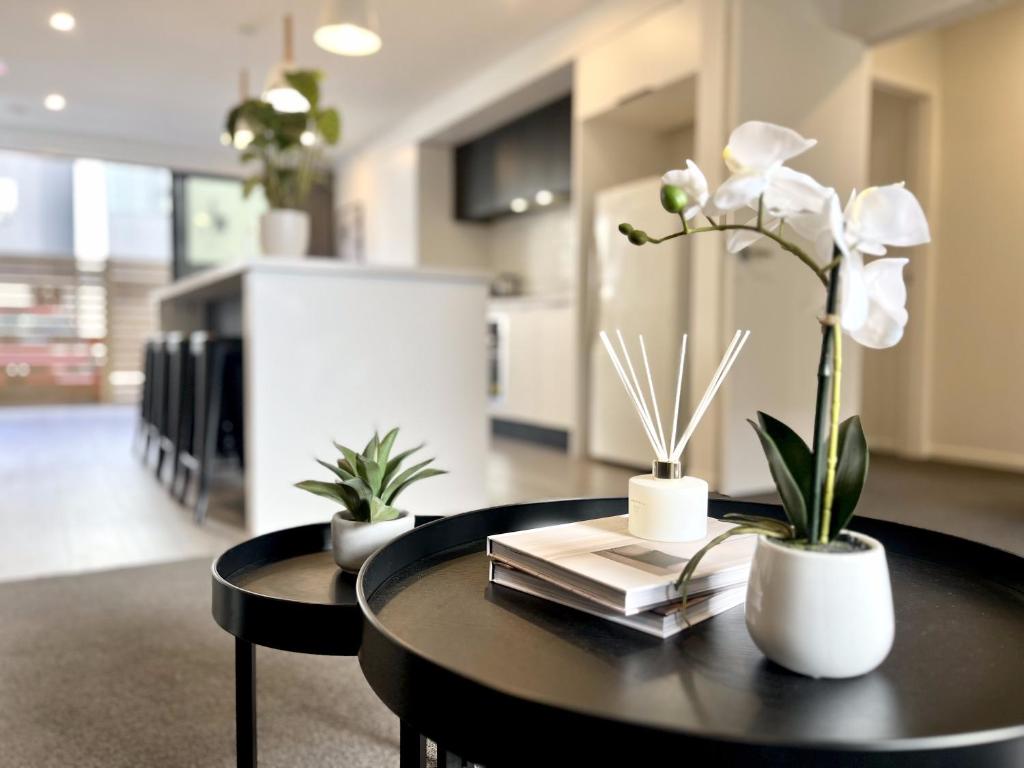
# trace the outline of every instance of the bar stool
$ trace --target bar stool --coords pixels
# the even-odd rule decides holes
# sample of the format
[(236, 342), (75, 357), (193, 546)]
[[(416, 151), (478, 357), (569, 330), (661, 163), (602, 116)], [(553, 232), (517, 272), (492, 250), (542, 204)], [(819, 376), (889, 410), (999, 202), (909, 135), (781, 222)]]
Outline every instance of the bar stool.
[(153, 449), (156, 449), (156, 471), (159, 478), (162, 461), (162, 455), (160, 447), (160, 439), (166, 419), (167, 403), (167, 380), (166, 337), (162, 334), (153, 340), (152, 356), (150, 373), (151, 383), (148, 407), (149, 412), (144, 455), (144, 461), (148, 464), (153, 461)]
[(175, 476), (172, 492), (181, 503), (188, 503), (190, 489), (194, 487), (194, 498), (191, 503), (196, 521), (201, 522), (205, 519), (208, 505), (210, 474), (217, 455), (235, 455), (244, 466), (242, 403), (242, 342), (236, 338), (213, 338), (204, 331), (191, 334), (188, 346), (189, 351), (188, 376), (183, 388), (183, 399), (188, 402), (183, 406)]
[(153, 388), (154, 376), (153, 368), (156, 351), (156, 340), (152, 338), (146, 341), (143, 348), (143, 382), (140, 400), (140, 408), (139, 417), (133, 442), (135, 449), (144, 460), (148, 455), (151, 441)]
[(156, 473), (157, 479), (163, 482), (165, 465), (169, 458), (173, 476), (178, 454), (177, 437), (179, 423), (182, 373), (183, 366), (182, 359), (185, 349), (183, 333), (170, 332), (165, 335), (162, 347), (162, 353), (157, 356), (159, 370), (156, 384), (157, 407), (156, 430), (158, 435)]

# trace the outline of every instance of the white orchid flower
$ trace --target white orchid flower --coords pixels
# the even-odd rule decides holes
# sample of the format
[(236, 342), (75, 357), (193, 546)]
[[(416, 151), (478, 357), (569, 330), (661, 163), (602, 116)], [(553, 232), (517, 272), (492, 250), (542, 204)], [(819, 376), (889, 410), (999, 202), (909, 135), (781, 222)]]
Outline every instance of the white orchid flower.
[(852, 338), (865, 346), (879, 349), (893, 346), (901, 339), (909, 316), (906, 309), (907, 293), (903, 278), (903, 268), (908, 260), (903, 258), (879, 258), (865, 265), (862, 254), (879, 255), (886, 254), (886, 245), (907, 247), (927, 243), (930, 239), (927, 221), (917, 199), (901, 183), (880, 187), (870, 187), (859, 194), (853, 193), (842, 217), (830, 216), (832, 238), (843, 254), (840, 278), (842, 327)]
[(846, 243), (862, 253), (872, 255), (885, 255), (886, 245), (905, 247), (920, 245), (930, 241), (929, 227), (923, 211), (915, 196), (900, 183), (879, 187), (869, 187), (858, 194), (852, 193), (844, 214), (844, 227)]
[(723, 154), (725, 162), (733, 174), (715, 192), (713, 199), (714, 206), (724, 213), (746, 207), (757, 208), (758, 199), (763, 195), (765, 207), (773, 217), (785, 217), (797, 212), (818, 210), (825, 196), (825, 189), (810, 176), (785, 167), (784, 162), (801, 154), (815, 145), (817, 140), (806, 139), (791, 129), (759, 121), (749, 121), (737, 127), (732, 133)]
[(902, 270), (909, 260), (905, 258), (878, 258), (863, 267), (862, 281), (867, 300), (866, 320), (856, 329), (849, 331), (852, 338), (859, 343), (870, 348), (882, 349), (894, 346), (902, 338), (909, 316), (906, 308), (907, 292)]
[(661, 180), (662, 185), (673, 186), (681, 190), (685, 196), (685, 203), (681, 212), (686, 220), (690, 220), (700, 212), (707, 204), (710, 196), (708, 184), (704, 174), (692, 160), (686, 159), (686, 170), (671, 170), (665, 173)]

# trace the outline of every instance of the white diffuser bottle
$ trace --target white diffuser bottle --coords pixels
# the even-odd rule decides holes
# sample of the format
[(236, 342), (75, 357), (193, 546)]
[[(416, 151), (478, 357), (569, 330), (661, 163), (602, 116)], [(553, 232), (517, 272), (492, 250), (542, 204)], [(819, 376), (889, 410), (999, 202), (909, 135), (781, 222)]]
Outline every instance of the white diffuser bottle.
[(667, 542), (680, 542), (704, 539), (707, 535), (708, 483), (700, 478), (682, 475), (681, 462), (654, 460), (651, 474), (633, 476), (629, 481), (628, 492), (629, 503), (628, 528), (632, 535), (644, 539)]

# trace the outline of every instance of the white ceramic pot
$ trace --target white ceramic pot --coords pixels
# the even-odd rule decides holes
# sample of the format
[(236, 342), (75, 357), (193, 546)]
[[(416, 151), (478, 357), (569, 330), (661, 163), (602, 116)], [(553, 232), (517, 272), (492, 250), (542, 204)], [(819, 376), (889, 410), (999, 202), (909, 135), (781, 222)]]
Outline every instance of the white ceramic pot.
[(369, 556), (391, 541), (414, 527), (414, 516), (404, 511), (394, 520), (372, 523), (353, 520), (347, 510), (335, 513), (331, 520), (332, 554), (337, 565), (345, 571), (356, 573)]
[(262, 214), (260, 221), (260, 239), (262, 254), (266, 256), (276, 255), (285, 256), (305, 256), (308, 250), (310, 235), (310, 220), (308, 212), (294, 209), (271, 209)]
[(757, 646), (772, 661), (795, 672), (815, 678), (847, 678), (862, 675), (876, 668), (888, 655), (894, 640), (894, 618), (891, 588), (884, 547), (877, 540), (859, 533), (845, 532), (867, 545), (866, 549), (845, 553), (813, 552), (784, 545), (765, 537), (759, 538), (753, 560), (746, 602), (746, 622), (749, 633)]
[(631, 535), (644, 539), (666, 542), (678, 542), (699, 540), (705, 538), (707, 534), (708, 484), (702, 479), (688, 476), (674, 479), (661, 479), (648, 474), (632, 477), (629, 482), (628, 528)]

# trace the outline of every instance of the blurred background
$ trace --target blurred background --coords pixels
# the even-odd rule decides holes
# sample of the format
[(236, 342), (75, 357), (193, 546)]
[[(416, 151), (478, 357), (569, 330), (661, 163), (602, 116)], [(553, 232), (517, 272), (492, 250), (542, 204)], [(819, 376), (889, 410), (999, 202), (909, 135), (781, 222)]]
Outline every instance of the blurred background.
[[(910, 325), (900, 346), (879, 352), (847, 345), (843, 407), (862, 414), (874, 458), (861, 511), (1024, 550), (1024, 417), (1018, 226), (1024, 159), (1019, 128), (1024, 117), (1024, 4), (1007, 0), (730, 0), (726, 1), (446, 0), (426, 8), (390, 0), (334, 4), (308, 0), (139, 3), (109, 0), (46, 3), (11, 0), (0, 11), (0, 522), (0, 580), (212, 554), (244, 536), (328, 516), (331, 510), (291, 489), (335, 437), (356, 442), (394, 423), (430, 445), (453, 477), (408, 498), (417, 511), (451, 513), (486, 504), (547, 497), (624, 494), (626, 479), (649, 462), (642, 432), (596, 339), (600, 328), (646, 334), (662, 402), (671, 402), (674, 355), (683, 332), (691, 339), (683, 412), (692, 409), (735, 327), (752, 328), (751, 341), (687, 454), (687, 469), (729, 496), (770, 498), (772, 485), (747, 418), (762, 409), (810, 431), (821, 297), (815, 283), (791, 258), (761, 243), (731, 257), (718, 236), (635, 250), (613, 231), (625, 219), (657, 235), (675, 229), (657, 203), (659, 174), (693, 157), (715, 185), (724, 178), (720, 154), (732, 127), (751, 118), (789, 125), (820, 144), (792, 164), (846, 195), (867, 185), (906, 181), (926, 209), (934, 240), (907, 253)], [(303, 131), (319, 172), (301, 205), (309, 231), (290, 255), (271, 251), (260, 235), (271, 204), (260, 186), (245, 194), (254, 165), (239, 162), (253, 136), (225, 127), (232, 106), (270, 92), (281, 71), (320, 70), (319, 103), (341, 114), (340, 142)]]

